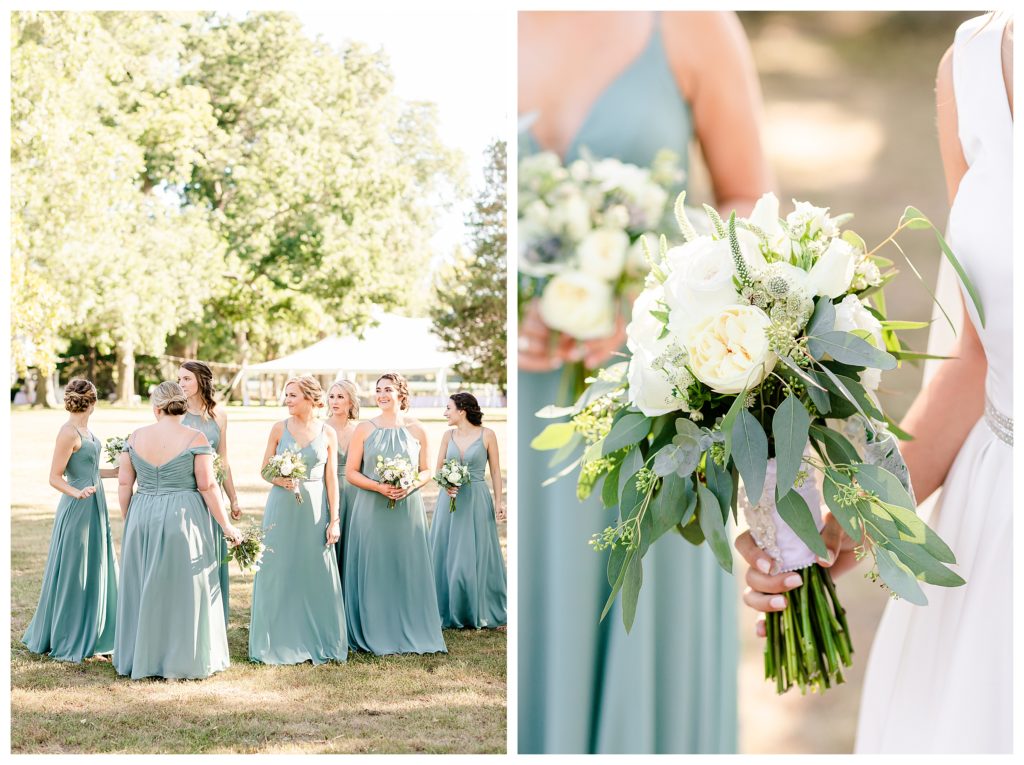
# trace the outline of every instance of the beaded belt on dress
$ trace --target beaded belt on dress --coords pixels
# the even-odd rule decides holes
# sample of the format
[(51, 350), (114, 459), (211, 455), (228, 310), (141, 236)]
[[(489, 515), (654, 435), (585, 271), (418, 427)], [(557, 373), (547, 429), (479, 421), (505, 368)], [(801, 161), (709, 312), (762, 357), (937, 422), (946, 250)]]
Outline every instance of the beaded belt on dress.
[(984, 414), (984, 418), (989, 428), (997, 438), (1011, 446), (1013, 445), (1013, 418), (1002, 413), (996, 408), (988, 397), (986, 397)]

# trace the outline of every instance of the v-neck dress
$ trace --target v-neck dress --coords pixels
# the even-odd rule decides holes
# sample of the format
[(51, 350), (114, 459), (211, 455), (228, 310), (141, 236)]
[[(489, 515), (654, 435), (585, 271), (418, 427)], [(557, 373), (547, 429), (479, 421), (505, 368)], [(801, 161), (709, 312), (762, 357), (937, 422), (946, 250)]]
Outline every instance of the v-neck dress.
[(297, 502), (293, 491), (274, 485), (268, 494), (263, 521), (266, 549), (260, 571), (255, 574), (249, 633), (249, 658), (265, 664), (293, 664), (310, 661), (314, 664), (346, 661), (349, 651), (344, 601), (333, 547), (325, 544), (329, 515), (324, 497), (325, 489), (324, 475), (328, 451), (323, 429), (306, 447), (300, 448), (286, 425), (275, 452), (298, 451), (306, 465), (306, 477), (301, 482), (302, 503)]
[(445, 460), (456, 459), (469, 467), (471, 481), (458, 490), (454, 512), (450, 512), (449, 496), (443, 489), (439, 492), (429, 535), (437, 596), (442, 624), (445, 628), (493, 628), (506, 624), (506, 573), (498, 536), (493, 499), (485, 479), (488, 457), (482, 431), (461, 455), (451, 430)]

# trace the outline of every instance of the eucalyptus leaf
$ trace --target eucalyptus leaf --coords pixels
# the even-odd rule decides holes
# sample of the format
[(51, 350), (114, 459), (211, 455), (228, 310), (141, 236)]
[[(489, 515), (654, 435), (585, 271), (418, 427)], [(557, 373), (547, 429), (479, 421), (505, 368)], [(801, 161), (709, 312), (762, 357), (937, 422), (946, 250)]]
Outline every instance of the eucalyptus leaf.
[(746, 397), (747, 391), (745, 390), (736, 396), (723, 419), (720, 428), (725, 437), (724, 446), (724, 451), (725, 455), (724, 462), (728, 464), (732, 451), (733, 427), (738, 414), (743, 408), (743, 403)]
[(605, 455), (636, 443), (647, 436), (650, 430), (651, 420), (641, 413), (627, 413), (615, 422), (604, 441), (603, 451)]
[(897, 360), (890, 354), (877, 348), (861, 338), (848, 332), (833, 331), (809, 337), (807, 346), (808, 350), (815, 359), (820, 360), (827, 354), (838, 361), (851, 364), (884, 370), (896, 368)]
[(719, 466), (714, 460), (707, 458), (705, 462), (705, 475), (707, 488), (716, 496), (723, 511), (723, 523), (727, 521), (729, 509), (733, 506), (734, 483), (732, 474), (727, 470)]
[(575, 432), (569, 442), (560, 447), (550, 459), (548, 463), (548, 467), (553, 468), (566, 460), (571, 458), (578, 452), (579, 448), (584, 442), (583, 436), (579, 433)]
[(660, 489), (655, 496), (649, 510), (653, 520), (652, 537), (652, 542), (673, 528), (684, 520), (689, 505), (696, 503), (696, 497), (690, 489), (690, 481), (671, 473), (664, 480)]
[[(632, 559), (636, 558), (637, 552), (635, 548), (623, 548), (625, 552), (621, 559), (615, 560), (619, 567), (614, 580), (611, 585), (611, 589), (600, 616), (600, 621), (604, 619), (611, 609), (618, 594), (622, 589), (628, 567)], [(611, 565), (613, 559), (609, 556), (609, 579), (611, 579), (612, 570)]]
[(566, 445), (573, 437), (576, 433), (576, 428), (574, 422), (564, 422), (562, 423), (553, 423), (548, 425), (531, 441), (530, 445), (533, 449), (540, 450), (556, 450)]
[(922, 606), (927, 605), (927, 599), (917, 582), (916, 578), (906, 565), (901, 562), (894, 553), (882, 547), (875, 547), (875, 558), (879, 574), (887, 586), (900, 597), (911, 603)]
[(571, 473), (581, 464), (583, 458), (578, 458), (557, 473), (545, 479), (541, 484), (542, 487), (550, 486)]
[(722, 510), (717, 498), (706, 486), (699, 482), (697, 483), (698, 505), (697, 514), (701, 530), (720, 566), (728, 573), (732, 573), (732, 557), (731, 548), (722, 517)]
[(912, 511), (894, 504), (878, 501), (871, 501), (872, 512), (886, 512), (899, 530), (900, 541), (923, 546), (926, 541), (926, 524)]
[(556, 419), (571, 415), (578, 411), (574, 406), (565, 406), (547, 405), (535, 413), (535, 416), (542, 419)]
[(841, 434), (829, 428), (813, 424), (809, 428), (811, 437), (823, 444), (829, 459), (835, 464), (848, 465), (859, 463), (860, 457), (852, 443)]
[(834, 306), (830, 298), (823, 296), (818, 299), (811, 317), (808, 323), (805, 333), (808, 336), (814, 336), (823, 334), (834, 330), (836, 314)]
[(888, 539), (877, 543), (895, 554), (915, 575), (920, 580), (937, 586), (954, 587), (961, 586), (966, 583), (964, 579), (931, 556), (921, 546), (896, 540)]
[(621, 468), (621, 463), (616, 463), (606, 475), (602, 488), (601, 496), (603, 505), (607, 508), (615, 507), (618, 503), (621, 490), (618, 478)]
[(700, 546), (706, 541), (698, 518), (693, 516), (690, 521), (677, 527), (682, 537), (693, 546)]
[(777, 496), (783, 494), (793, 487), (808, 440), (808, 432), (811, 420), (804, 406), (794, 395), (790, 394), (777, 409), (772, 421), (772, 429), (775, 447), (777, 471)]
[(823, 484), (823, 494), (826, 505), (846, 533), (854, 540), (859, 540), (861, 532), (855, 521), (858, 513), (854, 507), (842, 505), (839, 501), (839, 485), (851, 486), (852, 482), (848, 477), (832, 468), (826, 468)]
[(622, 588), (622, 614), (623, 622), (626, 632), (629, 633), (634, 622), (640, 590), (642, 586), (643, 577), (641, 557), (635, 554), (629, 560), (626, 566), (624, 582)]
[(804, 498), (796, 490), (791, 490), (777, 500), (776, 504), (779, 514), (783, 520), (812, 551), (821, 558), (828, 558), (828, 551), (817, 527), (813, 516)]
[(743, 479), (745, 490), (749, 501), (754, 505), (760, 500), (763, 490), (768, 458), (768, 443), (766, 434), (757, 419), (746, 409), (741, 409), (733, 427), (733, 459)]
[(619, 495), (623, 494), (626, 483), (634, 478), (636, 474), (644, 465), (644, 460), (638, 447), (634, 446), (627, 453), (620, 464), (620, 468), (617, 477)]

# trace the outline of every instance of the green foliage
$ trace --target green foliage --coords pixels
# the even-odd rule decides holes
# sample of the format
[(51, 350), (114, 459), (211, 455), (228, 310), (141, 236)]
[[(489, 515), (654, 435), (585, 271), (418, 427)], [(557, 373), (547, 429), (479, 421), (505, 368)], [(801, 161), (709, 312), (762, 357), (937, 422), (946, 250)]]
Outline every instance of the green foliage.
[(456, 369), (466, 380), (496, 384), (505, 390), (507, 377), (506, 338), (507, 315), (506, 310), (507, 284), (506, 143), (497, 140), (489, 147), (484, 186), (475, 199), (474, 210), (467, 218), (471, 241), (470, 250), (459, 253), (453, 261), (440, 269), (435, 280), (433, 300), (430, 311), (435, 331), (446, 348), (461, 359)]

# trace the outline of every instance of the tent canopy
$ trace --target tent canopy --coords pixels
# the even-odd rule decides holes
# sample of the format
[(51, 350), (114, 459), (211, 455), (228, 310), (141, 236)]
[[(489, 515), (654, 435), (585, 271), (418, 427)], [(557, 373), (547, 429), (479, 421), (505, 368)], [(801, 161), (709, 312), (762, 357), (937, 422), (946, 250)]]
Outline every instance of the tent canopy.
[(280, 358), (246, 367), (244, 371), (249, 374), (301, 372), (315, 374), (333, 374), (343, 370), (346, 374), (383, 372), (391, 370), (403, 373), (429, 373), (452, 368), (456, 362), (455, 355), (443, 350), (439, 339), (433, 334), (431, 321), (427, 318), (412, 318), (388, 314), (379, 314), (374, 317), (378, 324), (366, 329), (362, 340), (353, 335), (343, 337), (334, 335)]

